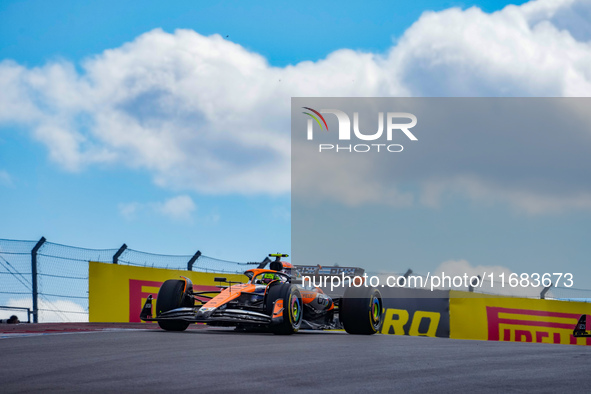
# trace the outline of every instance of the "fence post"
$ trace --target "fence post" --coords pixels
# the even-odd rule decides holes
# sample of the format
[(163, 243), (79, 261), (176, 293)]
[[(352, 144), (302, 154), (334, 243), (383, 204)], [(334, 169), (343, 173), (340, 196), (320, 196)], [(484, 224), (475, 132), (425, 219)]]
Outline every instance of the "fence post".
[(201, 252), (198, 250), (192, 257), (188, 262), (187, 266), (187, 270), (192, 271), (193, 266), (196, 260), (201, 256)]
[(403, 275), (404, 279), (404, 284), (401, 284), (400, 282), (400, 278), (399, 276), (397, 280), (397, 284), (399, 287), (403, 287), (405, 285), (406, 285), (408, 277), (413, 273), (412, 269), (409, 268)]
[(33, 323), (38, 323), (38, 297), (37, 264), (37, 255), (38, 251), (41, 247), (46, 241), (46, 237), (41, 237), (41, 238), (34, 247), (31, 252), (32, 274), (32, 305)]
[[(480, 275), (477, 275), (477, 281), (471, 281), (468, 286), (469, 292), (474, 292), (474, 288), (477, 286), (479, 286), (481, 279), (482, 279)], [(477, 283), (474, 283), (475, 282)]]
[(550, 289), (553, 285), (551, 282), (550, 285), (544, 288), (540, 293), (540, 299), (545, 299), (546, 294)]
[(113, 264), (118, 264), (118, 260), (122, 253), (127, 249), (127, 245), (124, 243), (114, 255), (113, 258)]

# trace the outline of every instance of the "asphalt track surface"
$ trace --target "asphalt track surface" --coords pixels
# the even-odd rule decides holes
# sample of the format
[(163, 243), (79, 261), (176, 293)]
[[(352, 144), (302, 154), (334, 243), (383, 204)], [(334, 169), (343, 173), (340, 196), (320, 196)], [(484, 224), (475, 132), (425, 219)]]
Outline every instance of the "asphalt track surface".
[(475, 341), (387, 335), (355, 336), (339, 332), (304, 332), (288, 337), (257, 333), (239, 333), (226, 329), (200, 329), (177, 333), (154, 329), (114, 330), (107, 331), (0, 335), (0, 369), (0, 392), (172, 392), (310, 392), (342, 393), (361, 392), (456, 392), (461, 391), (484, 392), (588, 392), (591, 385), (591, 348), (582, 346)]

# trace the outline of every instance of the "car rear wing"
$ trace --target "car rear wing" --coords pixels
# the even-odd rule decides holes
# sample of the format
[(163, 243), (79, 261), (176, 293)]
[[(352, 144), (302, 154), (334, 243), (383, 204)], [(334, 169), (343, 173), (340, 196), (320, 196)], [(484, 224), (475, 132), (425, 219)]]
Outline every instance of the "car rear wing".
[(300, 265), (296, 265), (296, 267), (300, 273), (304, 276), (341, 276), (341, 275), (353, 277), (354, 276), (362, 276), (365, 272), (364, 268), (354, 267), (325, 266), (318, 265), (312, 266)]
[(292, 281), (292, 283), (301, 284), (320, 288), (325, 293), (333, 298), (342, 296), (346, 288), (350, 286), (353, 281), (362, 281), (365, 273), (365, 269), (358, 267), (321, 266), (319, 265), (311, 266), (295, 265), (302, 278), (296, 282)]

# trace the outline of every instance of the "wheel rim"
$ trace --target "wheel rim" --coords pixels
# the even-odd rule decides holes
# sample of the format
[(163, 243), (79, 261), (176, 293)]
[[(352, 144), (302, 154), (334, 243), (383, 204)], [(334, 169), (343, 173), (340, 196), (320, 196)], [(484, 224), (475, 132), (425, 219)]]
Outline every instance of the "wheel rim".
[(381, 301), (378, 297), (374, 295), (371, 302), (370, 309), (370, 317), (373, 327), (377, 329), (379, 327), (381, 315), (382, 308)]
[(295, 327), (299, 322), (300, 321), (301, 309), (300, 301), (298, 297), (294, 295), (292, 295), (290, 305), (290, 318), (292, 322), (292, 323)]

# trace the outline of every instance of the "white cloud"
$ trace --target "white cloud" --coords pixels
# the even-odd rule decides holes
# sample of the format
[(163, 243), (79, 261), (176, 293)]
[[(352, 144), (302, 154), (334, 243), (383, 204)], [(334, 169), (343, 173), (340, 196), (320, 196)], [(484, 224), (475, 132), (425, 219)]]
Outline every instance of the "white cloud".
[(118, 205), (119, 211), (122, 216), (127, 219), (133, 219), (138, 211), (142, 209), (145, 206), (137, 202), (132, 202), (130, 203), (121, 203)]
[[(214, 194), (280, 194), (290, 191), (290, 147), (289, 110), (291, 97), (306, 96), (591, 96), (591, 29), (587, 18), (577, 16), (590, 14), (591, 6), (587, 0), (539, 0), (488, 14), (476, 8), (425, 12), (385, 54), (363, 53), (346, 49), (339, 50), (316, 62), (307, 61), (281, 68), (270, 66), (263, 57), (217, 35), (206, 37), (190, 30), (177, 30), (173, 35), (157, 29), (141, 35), (131, 42), (86, 59), (81, 65), (81, 74), (69, 62), (57, 62), (30, 69), (9, 60), (0, 64), (0, 123), (18, 123), (30, 127), (33, 136), (47, 147), (51, 159), (69, 171), (78, 171), (95, 164), (131, 167), (150, 171), (156, 184), (168, 188)], [(571, 206), (588, 209), (588, 190), (558, 196), (528, 189), (525, 184), (518, 187), (501, 186), (476, 174), (472, 182), (458, 184), (459, 168), (452, 168), (438, 182), (450, 182), (454, 190), (475, 199), (491, 199), (490, 191), (500, 191), (494, 199), (536, 212)], [(374, 182), (347, 203), (370, 201), (377, 195), (386, 195), (398, 205), (406, 205), (416, 197)], [(161, 209), (172, 216), (185, 216), (191, 205), (181, 199)], [(422, 195), (422, 202), (435, 203), (439, 185), (425, 178), (416, 179), (433, 193)], [(321, 191), (327, 195), (338, 196), (343, 183), (336, 182)], [(141, 207), (134, 203), (121, 206), (122, 215), (132, 215)]]
[(289, 188), (289, 131), (288, 123), (278, 113), (288, 113), (289, 95), (277, 91), (275, 78), (268, 75), (276, 72), (263, 58), (217, 36), (204, 37), (192, 31), (180, 30), (173, 35), (156, 29), (139, 37), (133, 42), (86, 60), (82, 66), (84, 73), (80, 76), (70, 63), (52, 63), (36, 69), (29, 69), (8, 60), (0, 64), (0, 86), (3, 94), (0, 100), (0, 121), (24, 123), (32, 129), (34, 137), (46, 145), (51, 158), (68, 170), (77, 171), (96, 163), (145, 168), (152, 172), (156, 183), (164, 187), (192, 189), (208, 193), (285, 193)]
[[(39, 299), (38, 302), (39, 313), (38, 317), (40, 323), (55, 322), (88, 322), (88, 312), (80, 305), (74, 302), (66, 300), (52, 301), (48, 301), (43, 299)], [(7, 306), (11, 307), (32, 308), (31, 301), (28, 297), (27, 299), (10, 299)], [(0, 310), (3, 315), (17, 315), (21, 321), (27, 321), (26, 313), (12, 310)]]
[(165, 215), (178, 220), (185, 220), (190, 219), (191, 215), (196, 208), (194, 203), (190, 197), (186, 195), (182, 195), (180, 196), (174, 197), (166, 201), (160, 206), (159, 210)]
[[(515, 273), (507, 267), (500, 265), (491, 266), (485, 265), (478, 265), (474, 266), (465, 259), (444, 261), (435, 269), (429, 272), (413, 272), (409, 274), (412, 278), (407, 279), (404, 286), (411, 287), (421, 287), (427, 289), (469, 291), (469, 285), (474, 284), (474, 292), (482, 294), (539, 298), (544, 287), (539, 282), (536, 287), (532, 280), (528, 286), (525, 281), (521, 287), (519, 273)], [(400, 277), (403, 273), (381, 272), (376, 275), (380, 278), (380, 283), (387, 283), (388, 276)], [(548, 298), (552, 295), (552, 290), (549, 291)], [(480, 276), (480, 282), (475, 278)], [(401, 284), (405, 282), (397, 282)]]
[(122, 203), (118, 206), (120, 214), (127, 219), (133, 219), (138, 215), (144, 213), (157, 213), (177, 221), (191, 221), (193, 212), (196, 210), (196, 206), (190, 196), (186, 195), (180, 195), (166, 200), (163, 202), (152, 202), (142, 203), (136, 202), (126, 203)]
[(533, 215), (547, 213), (560, 213), (567, 210), (584, 210), (591, 211), (591, 191), (580, 191), (568, 193), (564, 195), (557, 195), (538, 193), (517, 187), (512, 187), (488, 182), (473, 176), (457, 176), (452, 178), (424, 181), (420, 200), (425, 206), (439, 207), (444, 194), (450, 194), (464, 196), (473, 201), (488, 203), (492, 204), (497, 202), (509, 204), (518, 212), (522, 212)]
[(374, 156), (357, 155), (356, 158), (346, 154), (320, 155), (309, 149), (309, 144), (303, 145), (295, 141), (292, 152), (297, 152), (297, 160), (293, 161), (292, 177), (293, 177), (294, 194), (309, 203), (324, 200), (332, 201), (336, 200), (348, 206), (354, 206), (364, 204), (386, 204), (394, 206), (403, 207), (412, 205), (414, 198), (412, 194), (398, 190), (397, 183), (393, 181), (385, 182), (375, 171), (376, 164)]
[[(543, 286), (533, 286), (535, 285), (522, 286), (517, 279), (509, 280), (512, 274), (516, 279), (519, 275), (514, 273), (508, 268), (503, 266), (482, 266), (484, 265), (472, 266), (467, 260), (450, 260), (441, 263), (433, 273), (442, 279), (445, 284), (444, 288), (449, 288), (448, 283), (455, 277), (462, 277), (467, 276), (469, 282), (471, 277), (476, 276), (480, 276), (482, 280), (482, 284), (474, 289), (474, 293), (481, 293), (499, 295), (539, 298)], [(467, 291), (466, 287), (459, 288), (453, 285), (451, 289)], [(503, 282), (500, 275), (504, 275), (505, 281)], [(443, 279), (443, 277), (448, 277), (452, 279)], [(491, 284), (491, 275), (492, 274), (493, 281)], [(456, 283), (461, 282), (458, 279)]]
[(450, 9), (440, 12), (427, 12), (407, 31), (389, 55), (390, 65), (401, 73), (404, 84), (416, 96), (588, 96), (591, 92), (591, 76), (589, 69), (591, 58), (590, 36), (575, 39), (568, 30), (588, 21), (582, 22), (573, 18), (560, 25), (555, 25), (554, 16), (576, 7), (590, 11), (590, 2), (583, 0), (541, 0), (518, 6), (511, 5), (493, 14), (487, 14), (474, 7), (463, 11), (457, 8)]
[(6, 186), (10, 187), (13, 186), (13, 181), (11, 176), (8, 172), (4, 170), (0, 170), (0, 186)]
[(271, 211), (272, 215), (274, 219), (278, 219), (282, 221), (290, 221), (291, 219), (291, 212), (289, 208), (285, 206), (279, 205), (278, 206), (274, 206)]
[(476, 266), (472, 266), (467, 260), (449, 260), (440, 264), (435, 271), (436, 276), (445, 273), (445, 274), (455, 276), (457, 275), (462, 276), (466, 274), (470, 276), (484, 275), (484, 273), (497, 275), (502, 274), (508, 275), (512, 273), (512, 271), (506, 267), (500, 266), (484, 266), (480, 265)]

